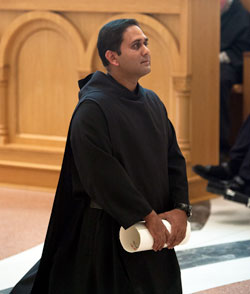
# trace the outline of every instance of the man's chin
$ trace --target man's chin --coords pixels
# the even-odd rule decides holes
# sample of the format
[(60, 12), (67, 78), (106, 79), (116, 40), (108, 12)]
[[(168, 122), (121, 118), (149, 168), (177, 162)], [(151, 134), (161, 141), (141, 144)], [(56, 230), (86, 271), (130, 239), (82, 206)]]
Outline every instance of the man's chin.
[(151, 66), (148, 66), (147, 69), (146, 67), (142, 73), (141, 77), (146, 75), (150, 73), (151, 71)]

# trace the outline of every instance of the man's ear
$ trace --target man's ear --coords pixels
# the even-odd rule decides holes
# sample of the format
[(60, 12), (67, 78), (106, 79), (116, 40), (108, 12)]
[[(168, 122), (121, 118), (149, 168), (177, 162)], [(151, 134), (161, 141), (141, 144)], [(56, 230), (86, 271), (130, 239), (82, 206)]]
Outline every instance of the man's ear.
[(119, 63), (117, 59), (117, 53), (113, 51), (109, 50), (107, 50), (105, 54), (106, 59), (108, 60), (110, 64), (115, 66), (119, 66)]

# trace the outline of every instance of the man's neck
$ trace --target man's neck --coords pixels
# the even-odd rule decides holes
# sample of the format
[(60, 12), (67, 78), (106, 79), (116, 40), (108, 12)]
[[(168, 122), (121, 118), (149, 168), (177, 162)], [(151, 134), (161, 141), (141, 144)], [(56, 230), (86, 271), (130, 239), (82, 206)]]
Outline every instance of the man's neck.
[(129, 79), (125, 77), (120, 74), (119, 74), (112, 72), (108, 72), (108, 74), (109, 74), (120, 84), (132, 92), (135, 91), (138, 81), (138, 79), (129, 78), (131, 79)]

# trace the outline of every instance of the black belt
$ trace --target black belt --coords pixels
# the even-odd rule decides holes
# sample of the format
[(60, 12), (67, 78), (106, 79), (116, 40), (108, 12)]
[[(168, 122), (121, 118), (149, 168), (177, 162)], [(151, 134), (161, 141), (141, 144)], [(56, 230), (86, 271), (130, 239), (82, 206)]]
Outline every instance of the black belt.
[(103, 208), (94, 201), (91, 199), (90, 204), (90, 208), (103, 209)]

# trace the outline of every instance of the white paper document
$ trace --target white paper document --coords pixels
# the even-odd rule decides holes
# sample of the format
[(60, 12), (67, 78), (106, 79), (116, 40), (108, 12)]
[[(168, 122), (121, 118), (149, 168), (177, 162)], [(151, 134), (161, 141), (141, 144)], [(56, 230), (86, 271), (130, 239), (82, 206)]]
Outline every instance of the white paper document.
[[(123, 247), (126, 251), (131, 253), (136, 252), (150, 250), (152, 250), (153, 244), (153, 238), (149, 232), (145, 225), (145, 222), (139, 222), (125, 230), (125, 229), (121, 227), (120, 230), (120, 241)], [(186, 235), (184, 239), (179, 245), (181, 245), (187, 243), (190, 237), (191, 231), (191, 227), (189, 222), (187, 222), (187, 224)], [(171, 226), (169, 222), (165, 220), (162, 220), (169, 232), (171, 232)], [(167, 247), (166, 243), (164, 247)]]

